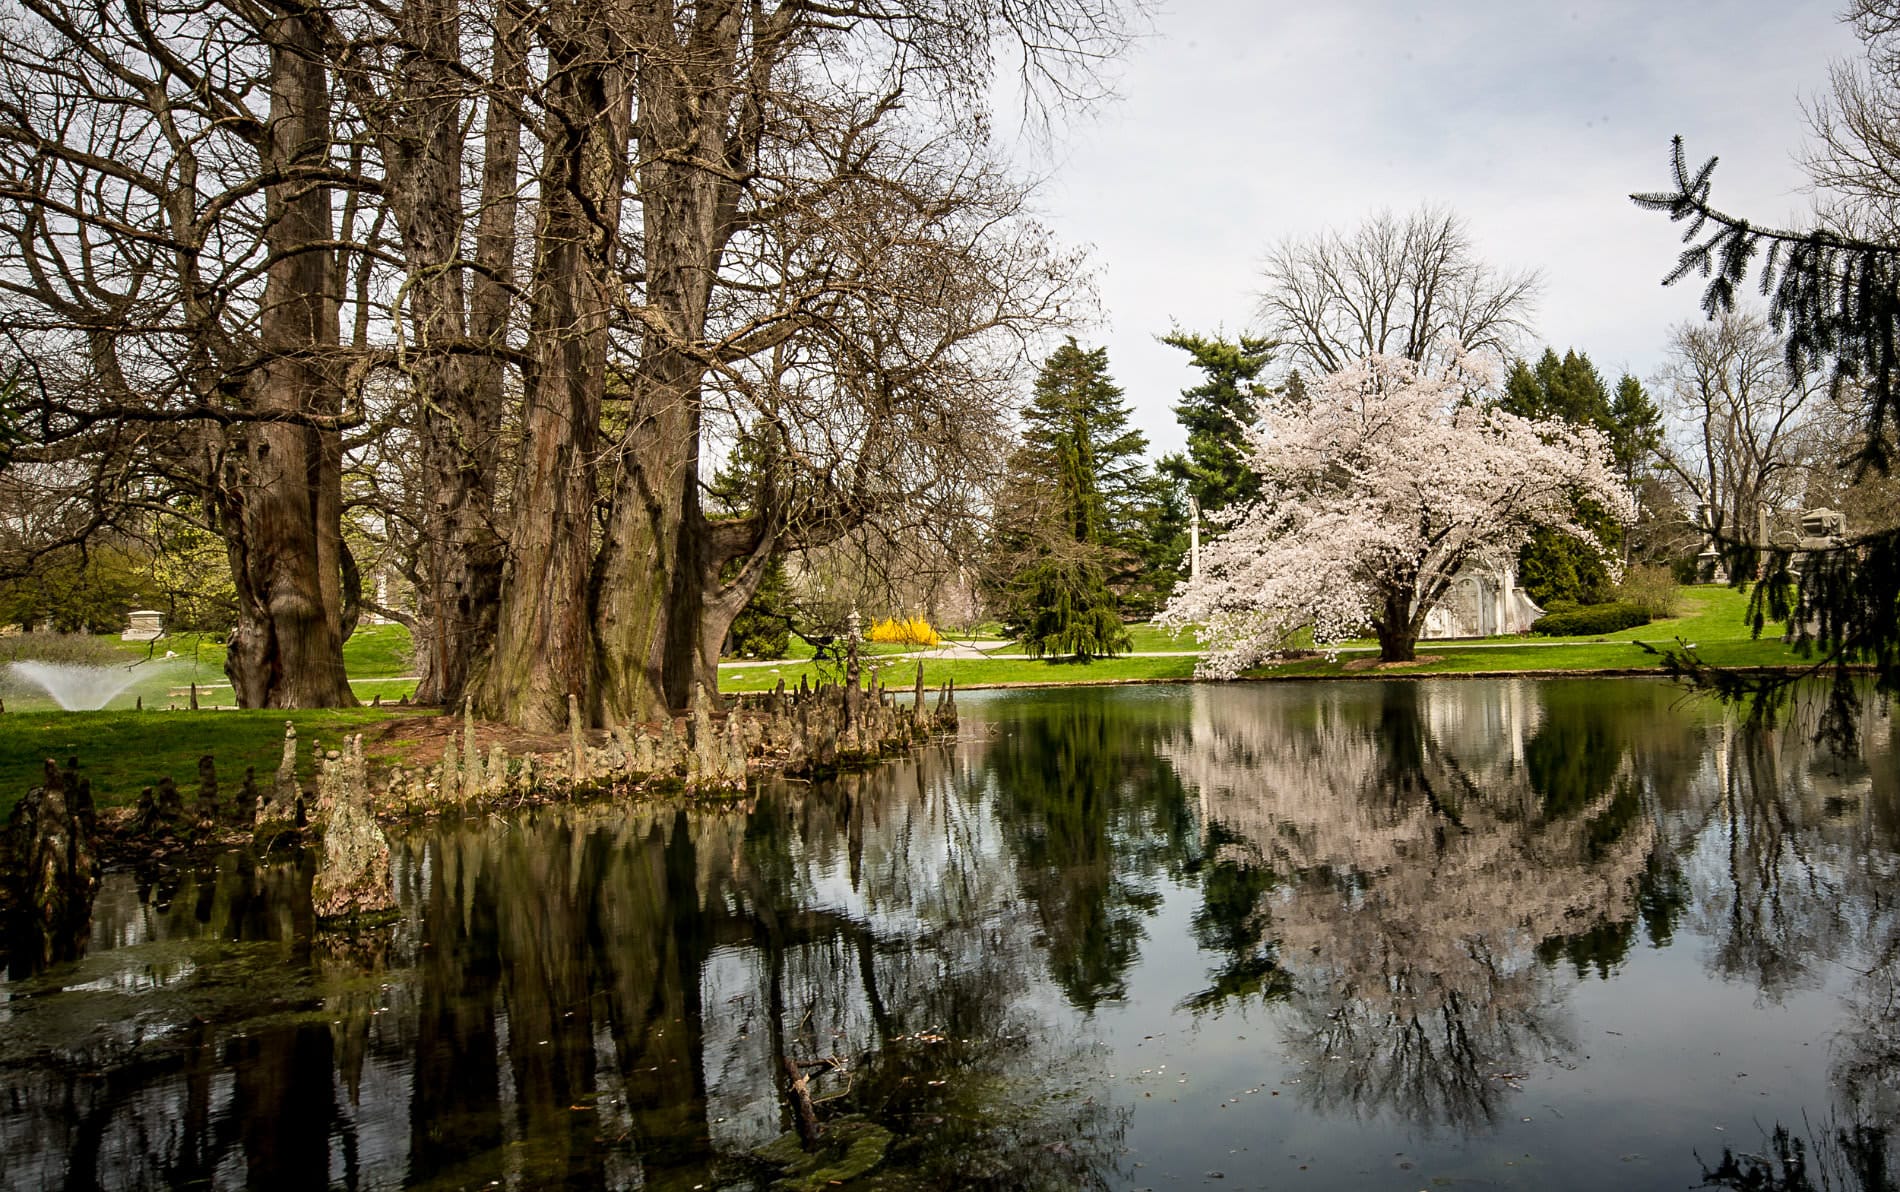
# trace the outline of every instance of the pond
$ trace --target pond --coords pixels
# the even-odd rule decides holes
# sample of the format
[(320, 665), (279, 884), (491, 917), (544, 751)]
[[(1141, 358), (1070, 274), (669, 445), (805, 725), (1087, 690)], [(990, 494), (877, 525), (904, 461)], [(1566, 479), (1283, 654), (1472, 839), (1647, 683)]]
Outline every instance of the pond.
[[(1457, 1188), (1893, 1187), (1900, 1163), (1900, 774), (1892, 719), (1869, 717), (1855, 758), (1820, 751), (1800, 725), (1752, 736), (1660, 681), (1514, 680), (1071, 689), (969, 696), (960, 742), (827, 784), (769, 786), (742, 808), (576, 806), (421, 827), (394, 838), (402, 920), (348, 940), (311, 933), (308, 864), (228, 855), (194, 872), (111, 875), (97, 900), (89, 952), (76, 964), (0, 984), (0, 1169), (7, 1187), (714, 1188)], [(832, 1141), (820, 1161), (791, 1167), (796, 1079)]]

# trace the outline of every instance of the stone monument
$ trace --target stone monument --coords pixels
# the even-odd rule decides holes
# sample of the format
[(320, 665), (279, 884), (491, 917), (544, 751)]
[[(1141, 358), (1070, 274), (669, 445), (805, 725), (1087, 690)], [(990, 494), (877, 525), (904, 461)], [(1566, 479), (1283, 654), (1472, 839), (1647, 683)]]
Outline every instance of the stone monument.
[(122, 640), (131, 641), (152, 641), (163, 635), (163, 613), (155, 610), (136, 610), (128, 613), (128, 624), (122, 633)]

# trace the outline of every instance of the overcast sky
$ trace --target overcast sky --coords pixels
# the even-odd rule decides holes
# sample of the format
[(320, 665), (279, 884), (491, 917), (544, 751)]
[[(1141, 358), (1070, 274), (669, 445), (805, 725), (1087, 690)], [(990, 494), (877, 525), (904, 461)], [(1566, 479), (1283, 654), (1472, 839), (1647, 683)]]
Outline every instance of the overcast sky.
[(1061, 130), (1035, 168), (1049, 175), (1040, 206), (1060, 239), (1090, 247), (1106, 318), (1080, 338), (1107, 346), (1113, 370), (1157, 452), (1182, 442), (1169, 408), (1195, 376), (1180, 351), (1155, 342), (1170, 327), (1231, 333), (1251, 326), (1263, 251), (1276, 240), (1354, 224), (1384, 206), (1402, 213), (1424, 202), (1446, 203), (1465, 218), (1483, 257), (1499, 266), (1540, 268), (1546, 284), (1534, 320), (1540, 343), (1586, 350), (1612, 383), (1623, 368), (1648, 378), (1662, 361), (1669, 326), (1699, 315), (1695, 286), (1659, 287), (1679, 248), (1677, 224), (1629, 204), (1627, 193), (1666, 188), (1669, 137), (1684, 134), (1692, 163), (1717, 154), (1716, 203), (1758, 221), (1800, 220), (1809, 203), (1794, 156), (1806, 135), (1799, 102), (1824, 88), (1829, 62), (1852, 56), (1858, 46), (1833, 0), (1555, 4), (1493, 0), (1261, 3), (1232, 0), (1168, 0), (1120, 69), (1119, 99)]

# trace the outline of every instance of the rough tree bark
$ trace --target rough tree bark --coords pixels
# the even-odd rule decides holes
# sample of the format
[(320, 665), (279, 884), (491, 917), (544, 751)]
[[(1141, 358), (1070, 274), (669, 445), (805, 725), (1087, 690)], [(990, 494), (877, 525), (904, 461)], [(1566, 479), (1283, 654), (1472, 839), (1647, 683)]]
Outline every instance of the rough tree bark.
[(668, 369), (641, 368), (639, 402), (643, 412), (637, 440), (623, 447), (622, 469), (616, 475), (602, 547), (596, 560), (590, 630), (596, 649), (588, 703), (591, 718), (600, 724), (655, 720), (690, 703), (693, 676), (675, 661), (694, 650), (703, 596), (698, 485), (697, 378), (684, 396), (661, 381)]
[(462, 429), (471, 435), (457, 492), (462, 496), (446, 520), (446, 546), (431, 564), (437, 639), (428, 676), (440, 701), (452, 704), (461, 700), (475, 662), (493, 645), (506, 549), (496, 528), (495, 488), (504, 399), (505, 366), (501, 357), (510, 324), (522, 135), (520, 118), (508, 98), (526, 88), (526, 52), (523, 16), (514, 0), (504, 0), (497, 9), (491, 79), (495, 85), (485, 116), (481, 209), (475, 239), (476, 268), (470, 290), (469, 334), (476, 343), (487, 345), (495, 354), (473, 358), (471, 400)]
[(495, 645), (473, 688), (482, 714), (542, 732), (566, 726), (569, 693), (589, 694), (594, 654), (588, 615), (599, 423), (607, 381), (608, 326), (617, 293), (620, 209), (627, 168), (633, 97), (630, 63), (618, 40), (628, 15), (623, 10), (564, 3), (549, 14), (543, 32), (548, 59), (546, 114), (549, 140), (543, 150), (530, 324), (534, 358), (527, 386), (520, 462)]
[(387, 199), (403, 244), (409, 276), (404, 289), (411, 340), (404, 357), (419, 414), (424, 490), (420, 523), (421, 570), (418, 702), (454, 704), (462, 698), (471, 660), (484, 651), (493, 637), (502, 558), (500, 541), (493, 528), (496, 456), (502, 404), (502, 361), (472, 350), (471, 339), (501, 350), (508, 318), (507, 280), (513, 252), (520, 136), (519, 118), (511, 106), (523, 83), (520, 11), (505, 2), (496, 11), (489, 103), (483, 140), (485, 150), (474, 282), (468, 285), (462, 261), (465, 84), (459, 39), (460, 0), (407, 0), (396, 13), (406, 52), (383, 78), (372, 73), (370, 55), (339, 46), (336, 52), (352, 101), (365, 118), (384, 162)]
[[(237, 594), (238, 614), (225, 665), (241, 707), (352, 707), (341, 651), (341, 435), (303, 422), (266, 420), (240, 430), (217, 496)], [(330, 130), (329, 98), (319, 39), (306, 22), (283, 15), (270, 22), (272, 96), (261, 152), (267, 176), (267, 275), (258, 333), (264, 361), (249, 380), (248, 402), (257, 413), (301, 416), (338, 414), (341, 392), (332, 371), (338, 333), (328, 242), (333, 238), (330, 187), (308, 175), (327, 161)]]
[(1395, 583), (1386, 585), (1383, 595), (1383, 609), (1374, 626), (1380, 646), (1380, 662), (1409, 662), (1415, 660), (1419, 626), (1415, 623), (1414, 612), (1416, 593), (1412, 585)]
[[(951, 208), (986, 191), (978, 176), (926, 146), (873, 146), (880, 122), (898, 123), (911, 51), (924, 55), (947, 96), (974, 82), (970, 57), (1003, 30), (1023, 35), (1026, 53), (1060, 56), (1118, 43), (1106, 6), (1074, 4), (1075, 28), (1051, 16), (953, 4), (938, 25), (909, 8), (720, 0), (681, 5), (615, 0), (609, 10), (554, 7), (536, 27), (548, 61), (536, 122), (543, 165), (523, 431), (496, 645), (474, 685), (482, 712), (536, 729), (562, 726), (572, 692), (593, 724), (652, 719), (687, 706), (698, 688), (715, 693), (718, 643), (769, 563), (775, 526), (737, 537), (701, 507), (702, 392), (733, 396), (753, 383), (744, 366), (811, 323), (842, 341), (852, 333), (825, 312), (857, 302), (877, 306), (859, 275), (877, 273), (870, 261), (844, 262), (863, 238), (840, 234), (828, 253), (820, 246), (856, 203), (876, 240), (885, 216), (920, 221), (893, 249), (932, 239), (951, 218), (899, 178), (876, 198), (870, 176), (885, 168), (946, 189), (933, 200)], [(850, 94), (782, 68), (797, 53), (851, 52), (853, 31), (890, 41), (893, 72), (890, 95)], [(615, 380), (612, 427), (598, 426), (607, 387), (609, 313), (639, 342)], [(615, 261), (630, 140), (639, 228), (637, 250)], [(780, 236), (811, 241), (787, 256), (779, 293), (764, 260)], [(981, 323), (989, 305), (952, 285), (935, 299)], [(765, 150), (768, 123), (774, 146), (783, 138), (785, 159)], [(1038, 269), (1036, 254), (1011, 258)]]
[[(710, 525), (703, 539), (708, 547), (703, 553), (701, 585), (704, 596), (692, 669), (698, 682), (709, 692), (717, 692), (718, 666), (724, 642), (734, 620), (755, 594), (768, 571), (780, 536), (766, 518), (754, 518)], [(739, 564), (733, 576), (725, 576), (728, 564)]]
[[(589, 713), (598, 722), (649, 720), (687, 706), (697, 685), (717, 692), (717, 643), (710, 672), (701, 667), (708, 591), (719, 592), (718, 574), (729, 557), (716, 557), (702, 508), (699, 463), (701, 431), (700, 397), (706, 364), (690, 348), (703, 340), (714, 281), (736, 223), (740, 187), (757, 129), (756, 109), (742, 106), (735, 125), (734, 100), (741, 81), (758, 93), (767, 80), (737, 73), (744, 7), (731, 1), (698, 5), (693, 22), (675, 31), (670, 22), (653, 21), (645, 32), (654, 42), (639, 80), (637, 138), (642, 162), (635, 176), (645, 227), (646, 307), (641, 363), (633, 379), (634, 421), (620, 441), (620, 461), (594, 581), (593, 633), (598, 652)], [(769, 73), (780, 29), (755, 29), (750, 51), (756, 70)]]

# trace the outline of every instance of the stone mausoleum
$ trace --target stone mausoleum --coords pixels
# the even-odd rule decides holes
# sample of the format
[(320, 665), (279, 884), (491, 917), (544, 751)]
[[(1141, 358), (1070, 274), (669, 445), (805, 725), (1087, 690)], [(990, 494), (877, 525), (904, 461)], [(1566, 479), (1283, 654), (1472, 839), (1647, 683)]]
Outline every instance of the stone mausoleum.
[(1422, 639), (1444, 639), (1497, 636), (1528, 632), (1532, 623), (1544, 614), (1544, 610), (1515, 585), (1515, 566), (1490, 567), (1472, 563), (1461, 569), (1440, 605), (1428, 614)]

